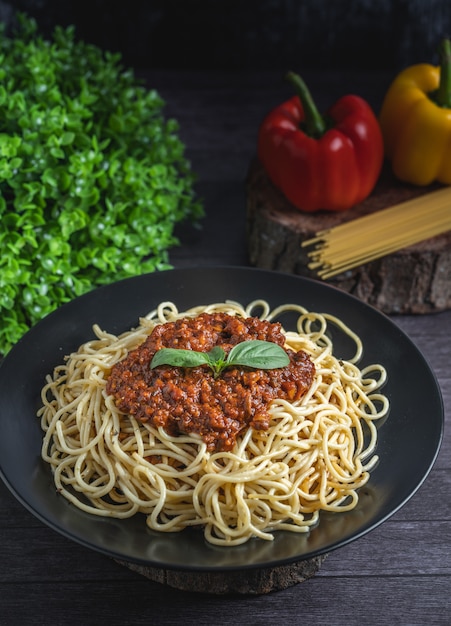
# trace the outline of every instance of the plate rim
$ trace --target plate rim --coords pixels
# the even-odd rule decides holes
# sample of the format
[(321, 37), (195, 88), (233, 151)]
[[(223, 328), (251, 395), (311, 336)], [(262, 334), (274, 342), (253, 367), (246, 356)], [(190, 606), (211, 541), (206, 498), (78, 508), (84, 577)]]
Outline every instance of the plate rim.
[[(46, 316), (31, 328), (15, 345), (0, 363), (0, 383), (2, 382), (3, 372), (14, 355), (32, 339), (56, 317), (64, 316), (64, 311), (73, 306), (75, 301), (81, 302), (87, 299), (93, 299), (101, 292), (114, 291), (121, 285), (151, 280), (156, 276), (169, 272), (173, 276), (208, 272), (229, 272), (252, 274), (277, 278), (284, 277), (298, 284), (308, 284), (314, 289), (337, 294), (341, 298), (352, 302), (358, 307), (382, 319), (397, 332), (414, 351), (428, 372), (437, 392), (436, 398), (440, 414), (437, 420), (439, 424), (439, 432), (435, 445), (435, 451), (416, 486), (389, 511), (359, 531), (331, 546), (325, 546), (310, 553), (298, 554), (280, 559), (275, 557), (273, 561), (262, 563), (241, 563), (237, 565), (222, 565), (218, 567), (207, 565), (195, 565), (180, 563), (168, 563), (162, 564), (154, 560), (129, 558), (130, 561), (144, 565), (166, 569), (190, 571), (227, 571), (239, 569), (259, 569), (265, 567), (274, 567), (323, 555), (342, 547), (362, 537), (379, 526), (397, 512), (417, 493), (428, 477), (439, 455), (444, 433), (444, 404), (441, 389), (435, 372), (424, 355), (405, 331), (397, 325), (389, 316), (351, 294), (333, 285), (310, 278), (273, 270), (242, 266), (208, 265), (167, 269), (135, 276), (97, 287), (61, 306)], [(62, 526), (54, 523), (32, 504), (27, 499), (8, 478), (4, 471), (2, 459), (0, 457), (0, 477), (13, 496), (35, 517), (48, 527), (69, 539), (87, 548), (124, 561), (124, 556), (98, 546), (91, 539), (79, 537)], [(0, 410), (3, 404), (0, 397)], [(234, 548), (224, 548), (229, 551)]]

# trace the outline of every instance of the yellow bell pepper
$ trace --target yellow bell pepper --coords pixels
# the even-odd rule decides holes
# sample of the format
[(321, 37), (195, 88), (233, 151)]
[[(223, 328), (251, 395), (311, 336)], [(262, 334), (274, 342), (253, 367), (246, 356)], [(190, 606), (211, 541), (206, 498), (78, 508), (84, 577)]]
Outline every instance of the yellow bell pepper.
[(384, 140), (386, 158), (391, 162), (394, 174), (400, 180), (422, 186), (428, 185), (435, 181), (450, 185), (451, 181), (451, 45), (449, 40), (444, 40), (441, 49), (441, 63), (439, 67), (427, 64), (414, 65), (402, 71), (391, 84), (384, 99), (379, 118)]

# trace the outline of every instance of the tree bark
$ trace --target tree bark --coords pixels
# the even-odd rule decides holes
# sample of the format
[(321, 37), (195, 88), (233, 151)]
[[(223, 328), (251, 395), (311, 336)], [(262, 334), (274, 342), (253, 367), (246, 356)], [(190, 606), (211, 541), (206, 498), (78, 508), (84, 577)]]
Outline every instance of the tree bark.
[(245, 569), (237, 571), (217, 572), (199, 572), (159, 569), (122, 561), (117, 561), (121, 564), (155, 582), (185, 591), (222, 595), (230, 594), (251, 595), (260, 595), (282, 590), (305, 581), (315, 575), (319, 570), (327, 554), (320, 556), (273, 568)]
[[(254, 266), (317, 278), (316, 273), (308, 268), (308, 249), (300, 247), (302, 242), (311, 238), (319, 231), (413, 198), (431, 191), (437, 187), (421, 188), (397, 182), (386, 167), (374, 191), (365, 201), (345, 212), (330, 212), (304, 213), (296, 209), (270, 181), (260, 163), (255, 160), (251, 163), (246, 182), (247, 208), (247, 244), (250, 263)], [(327, 282), (358, 297), (369, 304), (388, 314), (420, 314), (436, 312), (451, 308), (451, 231), (450, 231), (331, 278)]]

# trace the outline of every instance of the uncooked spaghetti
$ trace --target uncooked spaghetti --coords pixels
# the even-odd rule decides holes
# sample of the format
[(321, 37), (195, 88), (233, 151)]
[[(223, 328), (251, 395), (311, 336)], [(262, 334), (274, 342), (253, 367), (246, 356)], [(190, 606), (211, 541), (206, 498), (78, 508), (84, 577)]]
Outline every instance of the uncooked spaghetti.
[(376, 212), (318, 232), (315, 237), (302, 242), (302, 247), (315, 246), (308, 254), (311, 260), (308, 267), (315, 270), (321, 278), (326, 279), (445, 232), (451, 229), (451, 189), (447, 187), (438, 191), (430, 193)]
[[(357, 506), (359, 489), (366, 484), (377, 461), (377, 420), (388, 414), (389, 402), (380, 391), (386, 380), (386, 371), (380, 363), (359, 369), (363, 348), (359, 338), (336, 317), (309, 312), (299, 305), (285, 305), (272, 310), (265, 301), (255, 301), (244, 307), (234, 301), (196, 307), (180, 313), (174, 303), (163, 303), (141, 320), (137, 328), (116, 336), (94, 326), (95, 338), (82, 345), (49, 375), (42, 391), (42, 407), (38, 413), (44, 433), (41, 457), (51, 466), (57, 491), (80, 509), (94, 515), (126, 518), (139, 513), (144, 514), (147, 525), (152, 531), (175, 532), (191, 527), (201, 528), (207, 541), (216, 545), (235, 546), (255, 537), (272, 541), (274, 531), (281, 530), (304, 533), (318, 523), (321, 511), (347, 511)], [(195, 434), (170, 436), (164, 430), (139, 421), (118, 411), (111, 396), (106, 393), (106, 383), (112, 367), (145, 340), (155, 325), (216, 310), (245, 318), (258, 315), (261, 319), (274, 320), (287, 312), (296, 313), (297, 321), (293, 330), (285, 331), (287, 347), (308, 352), (315, 365), (316, 377), (310, 389), (299, 401), (273, 400), (270, 406), (270, 424), (268, 430), (255, 430), (251, 427), (240, 433), (232, 451), (209, 452), (203, 439)], [(355, 354), (346, 361), (335, 353), (329, 330), (332, 325), (355, 342)]]

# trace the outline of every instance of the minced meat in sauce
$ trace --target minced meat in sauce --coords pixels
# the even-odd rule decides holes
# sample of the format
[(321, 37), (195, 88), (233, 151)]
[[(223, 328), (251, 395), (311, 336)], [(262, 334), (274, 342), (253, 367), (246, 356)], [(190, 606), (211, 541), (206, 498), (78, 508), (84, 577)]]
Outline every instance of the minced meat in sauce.
[(225, 369), (216, 380), (208, 366), (185, 368), (164, 365), (151, 369), (150, 364), (154, 354), (161, 348), (179, 348), (207, 352), (216, 346), (221, 346), (227, 354), (233, 346), (243, 341), (256, 339), (273, 342), (283, 347), (285, 343), (281, 325), (252, 317), (242, 318), (219, 312), (201, 314), (194, 318), (185, 318), (155, 326), (148, 338), (121, 361), (114, 365), (107, 382), (107, 393), (113, 396), (118, 409), (143, 422), (149, 422), (156, 427), (163, 427), (168, 434), (196, 433), (202, 437), (210, 451), (229, 450), (233, 448), (238, 433), (247, 426), (264, 431), (269, 428), (268, 406), (271, 400), (278, 398), (294, 401), (299, 399), (311, 386), (315, 372), (314, 364), (305, 352), (286, 349), (291, 362), (286, 367), (266, 370), (235, 366)]

